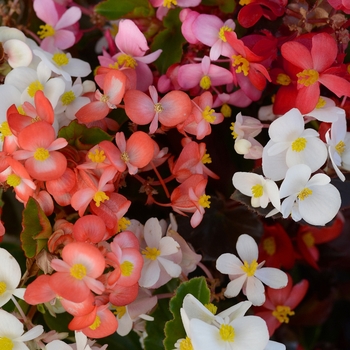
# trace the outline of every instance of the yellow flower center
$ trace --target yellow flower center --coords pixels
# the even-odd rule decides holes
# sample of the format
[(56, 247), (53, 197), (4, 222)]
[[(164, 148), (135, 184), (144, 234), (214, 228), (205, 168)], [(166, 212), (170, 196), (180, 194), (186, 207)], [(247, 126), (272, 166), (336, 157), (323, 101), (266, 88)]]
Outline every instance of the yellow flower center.
[(6, 181), (9, 186), (15, 187), (19, 186), (21, 182), (21, 178), (17, 175), (16, 174), (12, 174), (7, 177)]
[(185, 339), (183, 339), (180, 343), (179, 350), (193, 350), (193, 347), (191, 341), (187, 336)]
[(63, 66), (68, 64), (69, 63), (69, 59), (67, 55), (64, 53), (55, 53), (52, 58), (53, 61), (59, 66)]
[(121, 155), (121, 159), (125, 162), (127, 162), (125, 163), (129, 162), (130, 159), (127, 153), (128, 152), (123, 152)]
[(202, 77), (200, 81), (200, 87), (205, 90), (208, 90), (211, 86), (211, 80), (209, 76), (206, 75)]
[(324, 100), (322, 97), (320, 97), (317, 104), (315, 108), (318, 109), (323, 108), (326, 104), (325, 98)]
[(97, 163), (102, 163), (106, 158), (106, 157), (103, 150), (101, 150), (95, 149), (94, 152), (91, 152), (91, 150), (88, 154), (88, 157), (92, 162)]
[(37, 80), (36, 80), (29, 85), (27, 89), (28, 94), (30, 97), (34, 97), (35, 93), (40, 90), (41, 92), (44, 88), (44, 86)]
[(231, 132), (232, 131), (231, 133), (234, 139), (235, 139), (239, 136), (238, 135), (235, 131), (235, 123), (232, 122), (230, 128)]
[(239, 3), (241, 6), (247, 5), (251, 3), (252, 0), (240, 0)]
[(86, 276), (87, 272), (86, 267), (82, 264), (78, 264), (80, 263), (73, 265), (70, 270), (70, 275), (75, 278), (79, 280), (81, 280)]
[(99, 207), (101, 203), (102, 201), (102, 204), (105, 200), (109, 200), (109, 197), (104, 193), (106, 192), (101, 191), (97, 191), (94, 196), (93, 199), (94, 200), (97, 207)]
[(224, 116), (225, 117), (230, 117), (232, 112), (232, 110), (230, 106), (228, 104), (224, 103), (221, 107), (220, 111)]
[(210, 208), (211, 201), (210, 203), (209, 198), (210, 200), (211, 196), (203, 194), (204, 195), (200, 196), (198, 201), (199, 205), (200, 205), (204, 208)]
[(101, 320), (99, 316), (96, 316), (96, 317), (94, 321), (89, 327), (91, 330), (96, 330), (101, 324)]
[(134, 269), (134, 264), (129, 261), (125, 261), (120, 265), (121, 273), (124, 276), (130, 276), (132, 273)]
[(262, 196), (263, 196), (264, 190), (262, 185), (261, 184), (257, 184), (257, 185), (252, 186), (251, 190), (254, 198), (258, 198)]
[(282, 73), (278, 74), (278, 75), (276, 79), (276, 82), (281, 85), (288, 86), (291, 82), (291, 80), (289, 76), (283, 73)]
[(7, 288), (7, 286), (5, 282), (1, 281), (0, 284), (0, 296), (6, 292)]
[(48, 157), (49, 159), (50, 154), (48, 150), (44, 148), (38, 147), (34, 153), (34, 159), (40, 161), (45, 161)]
[(211, 313), (215, 315), (217, 311), (217, 305), (216, 307), (213, 303), (209, 303), (204, 305)]
[(177, 1), (175, 0), (164, 0), (163, 2), (163, 6), (168, 8), (169, 9), (171, 8), (171, 4), (172, 5), (176, 6), (177, 5)]
[(104, 94), (103, 93), (100, 97), (100, 101), (104, 103), (107, 103), (109, 100), (109, 96)]
[(305, 233), (302, 237), (302, 238), (306, 246), (309, 247), (309, 248), (314, 246), (315, 240), (313, 235), (312, 232), (309, 232)]
[(61, 96), (61, 98), (62, 104), (66, 106), (72, 103), (76, 98), (76, 97), (73, 91), (71, 90), (66, 92)]
[(292, 316), (296, 313), (293, 311), (291, 311), (289, 306), (279, 305), (278, 305), (274, 311), (272, 313), (273, 316), (277, 318), (280, 323), (289, 323), (289, 317), (287, 316)]
[(209, 154), (207, 153), (205, 153), (202, 158), (201, 160), (203, 164), (209, 164), (213, 161), (212, 160)]
[(12, 350), (14, 348), (14, 344), (13, 344), (12, 340), (6, 337), (1, 337), (0, 340), (0, 346), (1, 350)]
[(215, 110), (210, 108), (209, 106), (206, 106), (202, 113), (202, 116), (207, 122), (212, 123), (216, 120), (216, 116), (212, 114), (216, 113), (215, 112)]
[(126, 54), (122, 54), (118, 56), (117, 61), (118, 65), (123, 67), (135, 69), (136, 65), (137, 67), (137, 61), (131, 56)]
[(336, 150), (339, 155), (340, 155), (345, 151), (346, 145), (343, 141), (339, 141), (335, 147)]
[(309, 196), (313, 193), (311, 189), (307, 188), (304, 188), (302, 191), (301, 190), (297, 196), (299, 200), (303, 200)]
[(234, 329), (231, 325), (226, 324), (222, 324), (220, 327), (219, 333), (221, 338), (223, 341), (232, 342), (234, 341), (235, 334)]
[(244, 265), (241, 266), (241, 269), (250, 277), (254, 275), (256, 270), (258, 266), (258, 264), (255, 259), (250, 264), (246, 261), (244, 261)]
[(300, 137), (293, 141), (293, 142), (291, 146), (292, 150), (296, 152), (300, 152), (304, 150), (306, 148), (307, 140), (307, 139), (303, 137)]
[(224, 42), (227, 42), (227, 40), (225, 36), (225, 32), (232, 32), (233, 30), (232, 28), (225, 25), (221, 27), (218, 34), (219, 38)]
[(276, 250), (276, 243), (274, 237), (269, 237), (265, 239), (264, 239), (262, 243), (263, 247), (263, 248), (269, 256), (271, 256), (275, 254)]
[(156, 103), (154, 106), (154, 111), (157, 113), (159, 113), (163, 111), (163, 108), (161, 104), (160, 103)]
[(119, 306), (115, 307), (116, 312), (115, 310), (114, 314), (119, 318), (117, 319), (120, 319), (125, 315), (126, 311), (126, 307), (124, 306)]
[(4, 140), (6, 136), (11, 136), (12, 134), (11, 130), (10, 129), (7, 121), (3, 122), (0, 126), (1, 140), (1, 141), (5, 141)]
[(126, 230), (129, 225), (131, 224), (130, 220), (126, 219), (128, 218), (122, 217), (118, 222), (118, 232)]
[(54, 36), (55, 34), (55, 29), (50, 25), (48, 24), (44, 24), (46, 25), (41, 25), (39, 26), (40, 30), (36, 33), (39, 35), (40, 39), (43, 39), (50, 36)]
[(232, 66), (235, 67), (236, 67), (236, 73), (240, 73), (243, 72), (244, 76), (247, 76), (249, 72), (250, 67), (249, 62), (248, 60), (244, 58), (240, 55), (233, 55), (232, 57), (233, 61)]
[(157, 248), (153, 247), (154, 248), (148, 247), (146, 247), (142, 252), (143, 255), (148, 259), (152, 260), (156, 260), (157, 258), (161, 253)]
[(315, 70), (311, 69), (306, 69), (297, 74), (298, 79), (297, 83), (305, 86), (309, 86), (313, 84), (318, 81), (319, 77), (319, 73)]

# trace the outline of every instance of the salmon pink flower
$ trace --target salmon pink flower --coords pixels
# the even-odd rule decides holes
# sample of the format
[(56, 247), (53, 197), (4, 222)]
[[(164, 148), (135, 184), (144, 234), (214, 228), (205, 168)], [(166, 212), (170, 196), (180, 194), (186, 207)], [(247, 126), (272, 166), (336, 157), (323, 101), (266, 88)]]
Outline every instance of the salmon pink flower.
[(138, 90), (128, 90), (125, 94), (124, 99), (125, 107), (125, 111), (129, 118), (135, 123), (141, 125), (145, 125), (151, 122), (149, 130), (152, 135), (158, 129), (158, 121), (163, 125), (167, 127), (174, 127), (185, 120), (190, 115), (192, 107), (191, 101), (187, 94), (182, 91), (172, 90), (159, 100), (157, 91), (154, 86), (150, 86), (149, 89), (150, 96)]
[[(297, 81), (297, 93), (295, 107), (299, 109), (303, 115), (314, 109), (319, 101), (320, 93), (320, 84), (322, 84), (339, 97), (344, 96), (350, 96), (350, 82), (341, 76), (342, 68), (334, 66), (338, 53), (337, 43), (333, 37), (327, 33), (319, 33), (312, 36), (312, 39), (308, 39), (306, 45), (304, 42), (292, 41), (282, 44), (281, 51), (283, 58), (296, 67), (298, 71), (296, 75)], [(326, 48), (327, 54), (324, 53)]]
[(63, 154), (57, 151), (65, 146), (69, 143), (64, 139), (55, 137), (55, 132), (52, 126), (48, 123), (44, 121), (39, 121), (26, 126), (18, 135), (18, 142), (21, 149), (16, 151), (14, 154), (14, 159), (25, 161), (24, 165), (30, 176), (35, 179), (42, 181), (53, 180), (62, 176), (66, 169), (67, 165), (67, 159)]
[[(62, 7), (58, 7), (54, 0), (35, 0), (33, 4), (34, 10), (38, 18), (42, 20), (45, 24), (40, 26), (40, 31), (38, 31), (39, 39), (43, 39), (40, 46), (43, 50), (53, 53), (58, 49), (65, 50), (74, 45), (76, 38), (72, 26), (78, 22), (82, 14), (80, 8), (73, 6), (66, 10)], [(60, 13), (63, 9), (64, 13)]]
[(101, 294), (104, 290), (104, 285), (96, 279), (101, 276), (105, 268), (105, 260), (101, 252), (94, 246), (88, 243), (82, 242), (72, 242), (65, 246), (62, 251), (62, 260), (58, 259), (54, 259), (51, 261), (51, 265), (57, 272), (51, 275), (49, 282), (50, 286), (55, 293), (63, 298), (76, 303), (80, 303), (86, 299), (92, 291), (97, 294)]

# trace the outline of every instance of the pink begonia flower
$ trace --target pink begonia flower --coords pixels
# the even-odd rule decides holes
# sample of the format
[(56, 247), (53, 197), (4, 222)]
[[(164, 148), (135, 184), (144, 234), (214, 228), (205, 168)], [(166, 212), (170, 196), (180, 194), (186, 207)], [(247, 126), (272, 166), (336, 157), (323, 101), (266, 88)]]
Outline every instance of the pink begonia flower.
[(231, 84), (233, 82), (233, 78), (232, 73), (228, 70), (222, 67), (211, 64), (211, 60), (208, 56), (204, 56), (201, 63), (188, 64), (180, 66), (178, 73), (178, 83), (184, 90), (188, 90), (195, 87), (199, 85), (202, 89), (207, 90), (212, 86)]
[(188, 43), (193, 44), (197, 44), (199, 41), (194, 34), (192, 30), (192, 25), (194, 21), (200, 14), (201, 13), (186, 8), (181, 11), (179, 15), (181, 22), (182, 22), (181, 31), (185, 39), (186, 39)]
[[(253, 100), (249, 98), (246, 94), (242, 89), (239, 89), (231, 93), (224, 93), (218, 94), (214, 102), (213, 107), (215, 108), (224, 105), (224, 104), (231, 105), (239, 107), (245, 107), (249, 106), (252, 102)], [(255, 89), (257, 91), (257, 95), (261, 96), (262, 92)]]
[(169, 10), (175, 8), (175, 6), (184, 7), (194, 7), (198, 6), (201, 2), (201, 0), (150, 0), (150, 3), (156, 8), (158, 8), (156, 15), (159, 20), (162, 20), (167, 14)]
[(70, 27), (78, 22), (82, 14), (81, 9), (75, 6), (69, 8), (62, 14), (60, 14), (54, 0), (34, 0), (33, 6), (38, 18), (45, 22), (45, 25), (41, 25), (38, 34), (41, 40), (43, 39), (40, 45), (42, 49), (53, 54), (58, 49), (65, 50), (73, 46), (76, 40), (76, 36)]
[(224, 22), (221, 19), (214, 15), (200, 14), (194, 21), (192, 25), (192, 31), (198, 40), (204, 44), (211, 47), (209, 56), (211, 60), (217, 60), (221, 55), (229, 58), (232, 53), (232, 49), (228, 43), (225, 36), (225, 32), (232, 32), (235, 28), (235, 24), (233, 20), (229, 19)]
[(119, 67), (123, 67), (124, 66), (135, 69), (137, 74), (137, 89), (144, 91), (153, 83), (153, 75), (148, 65), (150, 63), (154, 62), (160, 55), (162, 51), (160, 49), (150, 54), (146, 55), (145, 54), (149, 49), (146, 39), (144, 35), (132, 20), (124, 19), (119, 22), (119, 29), (115, 39), (116, 46), (121, 51), (113, 57), (116, 61)]
[(350, 14), (350, 5), (348, 1), (346, 0), (328, 0), (328, 2), (335, 10), (339, 10), (342, 11), (347, 14)]

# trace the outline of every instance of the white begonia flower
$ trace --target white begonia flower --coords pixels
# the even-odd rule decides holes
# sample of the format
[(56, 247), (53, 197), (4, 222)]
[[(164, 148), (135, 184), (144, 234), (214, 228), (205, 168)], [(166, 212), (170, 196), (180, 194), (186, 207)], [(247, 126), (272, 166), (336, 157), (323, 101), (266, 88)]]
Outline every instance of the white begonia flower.
[(251, 197), (251, 203), (252, 207), (257, 208), (257, 207), (266, 208), (270, 201), (274, 207), (279, 211), (280, 209), (280, 199), (279, 190), (277, 184), (273, 181), (269, 179), (265, 179), (262, 175), (246, 172), (236, 172), (233, 176), (232, 180), (233, 186), (243, 194), (247, 196)]
[(172, 237), (162, 237), (162, 230), (161, 226), (156, 218), (151, 218), (145, 223), (144, 230), (144, 238), (146, 246), (142, 251), (144, 262), (139, 283), (140, 286), (146, 288), (156, 288), (168, 282), (172, 278), (180, 277), (181, 271), (181, 267), (179, 264), (181, 261), (181, 253), (180, 246)]
[(270, 140), (264, 148), (262, 159), (262, 164), (263, 172), (266, 177), (276, 181), (282, 180), (290, 167), (297, 164), (305, 164), (309, 166), (313, 172), (319, 169), (325, 162), (327, 158), (327, 148), (324, 142), (320, 140), (318, 132), (310, 128), (304, 130), (304, 121), (303, 117), (298, 109), (294, 108), (270, 124), (269, 132)]
[(264, 262), (258, 263), (258, 246), (254, 239), (247, 234), (239, 235), (236, 245), (236, 247), (239, 258), (235, 255), (230, 253), (226, 253), (219, 256), (216, 263), (217, 270), (224, 274), (228, 274), (231, 281), (228, 284), (224, 295), (229, 298), (237, 296), (241, 290), (246, 295), (248, 300), (257, 306), (262, 305), (265, 301), (265, 289), (263, 283), (272, 288), (277, 289), (283, 288), (287, 285), (288, 279), (287, 274), (277, 268), (263, 267)]
[(26, 288), (17, 288), (18, 285), (21, 279), (21, 271), (20, 267), (18, 263), (12, 255), (4, 248), (0, 248), (0, 307), (4, 305), (11, 299), (12, 295), (14, 295), (22, 299)]
[(310, 116), (322, 122), (329, 122), (333, 123), (334, 122), (339, 118), (343, 116), (345, 117), (345, 111), (341, 108), (337, 107), (335, 103), (332, 99), (326, 97), (320, 96), (319, 101), (314, 110), (306, 114), (305, 116)]
[(243, 138), (246, 139), (250, 137), (253, 138), (259, 134), (261, 132), (263, 125), (258, 119), (251, 117), (247, 116), (243, 116), (240, 112), (236, 116), (236, 121), (233, 125), (233, 132), (234, 138), (241, 139)]
[(251, 137), (246, 138), (248, 139), (242, 138), (236, 139), (235, 141), (234, 148), (237, 153), (244, 156), (245, 159), (262, 159), (263, 147), (258, 141)]
[(285, 198), (281, 205), (281, 212), (284, 218), (287, 218), (290, 214), (295, 222), (304, 219), (308, 224), (322, 226), (332, 220), (339, 211), (341, 204), (341, 199), (340, 194), (336, 187), (330, 184), (330, 177), (325, 174), (316, 174), (311, 177), (311, 169), (306, 165), (300, 164), (292, 167), (287, 171), (286, 176), (280, 187), (280, 194), (281, 198)]
[(24, 327), (22, 323), (13, 315), (1, 309), (0, 310), (0, 349), (26, 350), (30, 350), (24, 342), (32, 340), (40, 336), (44, 332), (43, 326), (39, 325), (36, 326), (24, 333)]
[(270, 105), (259, 107), (258, 115), (258, 119), (262, 121), (273, 121), (279, 117), (279, 115), (275, 115), (273, 112), (273, 104)]
[(58, 52), (51, 54), (40, 49), (34, 49), (33, 53), (40, 58), (51, 71), (59, 75), (62, 75), (65, 80), (71, 80), (72, 77), (84, 77), (91, 73), (91, 69), (90, 64), (80, 59), (72, 58), (71, 53)]

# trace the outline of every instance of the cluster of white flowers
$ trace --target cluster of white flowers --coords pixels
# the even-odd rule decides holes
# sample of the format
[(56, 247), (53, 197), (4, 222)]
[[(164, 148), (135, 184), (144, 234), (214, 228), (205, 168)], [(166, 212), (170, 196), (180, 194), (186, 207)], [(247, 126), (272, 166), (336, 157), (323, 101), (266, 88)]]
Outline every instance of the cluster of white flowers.
[[(236, 172), (232, 179), (234, 187), (244, 195), (251, 197), (251, 206), (255, 208), (266, 208), (270, 202), (274, 208), (266, 215), (269, 216), (281, 213), (284, 219), (291, 216), (293, 220), (298, 221), (302, 219), (312, 225), (324, 225), (332, 220), (338, 212), (341, 206), (341, 197), (337, 188), (330, 183), (331, 179), (324, 171), (328, 167), (329, 160), (335, 172), (341, 180), (346, 181), (341, 169), (350, 170), (350, 133), (347, 132), (345, 111), (337, 106), (329, 99), (322, 97), (325, 103), (323, 107), (314, 110), (306, 116), (302, 115), (298, 109), (294, 108), (282, 116), (277, 116), (269, 126), (268, 132), (270, 139), (262, 151), (262, 175), (256, 173)], [(326, 142), (322, 141), (318, 132), (312, 128), (305, 128), (305, 124), (312, 119), (316, 119), (321, 122), (332, 123), (325, 136)], [(242, 133), (236, 122), (232, 131), (238, 134), (238, 140)], [(245, 124), (240, 113), (237, 117), (240, 126)], [(275, 183), (281, 181), (280, 186)]]

